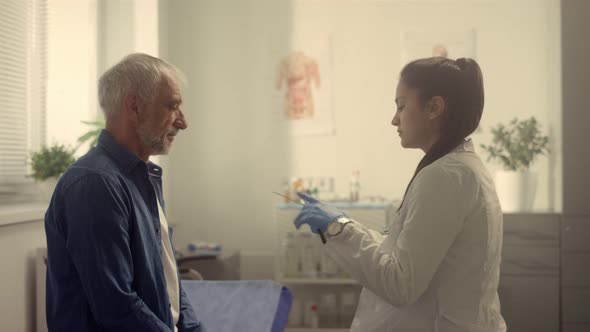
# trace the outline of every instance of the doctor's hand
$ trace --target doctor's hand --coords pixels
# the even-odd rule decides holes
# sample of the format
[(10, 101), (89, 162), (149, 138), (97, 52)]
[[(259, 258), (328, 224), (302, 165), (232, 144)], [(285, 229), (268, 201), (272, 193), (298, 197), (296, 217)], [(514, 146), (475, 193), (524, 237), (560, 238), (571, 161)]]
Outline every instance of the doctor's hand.
[(293, 222), (298, 230), (303, 224), (308, 224), (313, 233), (319, 233), (320, 228), (325, 233), (329, 224), (333, 222), (340, 217), (347, 216), (345, 213), (331, 206), (329, 206), (303, 193), (298, 193), (299, 197), (306, 202), (299, 214)]

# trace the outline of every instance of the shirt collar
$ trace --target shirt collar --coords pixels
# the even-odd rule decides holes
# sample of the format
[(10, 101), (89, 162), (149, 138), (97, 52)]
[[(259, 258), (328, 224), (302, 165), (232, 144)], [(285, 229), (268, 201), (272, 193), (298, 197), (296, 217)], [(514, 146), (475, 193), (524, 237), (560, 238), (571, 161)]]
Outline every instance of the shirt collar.
[(147, 162), (149, 163), (147, 163), (149, 175), (159, 177), (161, 177), (163, 172), (162, 168), (158, 165), (150, 161)]
[(115, 161), (125, 172), (129, 173), (139, 164), (143, 165), (151, 175), (162, 177), (162, 171), (161, 167), (150, 161), (146, 163), (115, 140), (104, 128), (99, 135), (98, 140), (97, 147), (100, 147), (104, 149), (112, 156)]
[(455, 152), (474, 152), (474, 146), (473, 142), (471, 138), (467, 138), (452, 151)]

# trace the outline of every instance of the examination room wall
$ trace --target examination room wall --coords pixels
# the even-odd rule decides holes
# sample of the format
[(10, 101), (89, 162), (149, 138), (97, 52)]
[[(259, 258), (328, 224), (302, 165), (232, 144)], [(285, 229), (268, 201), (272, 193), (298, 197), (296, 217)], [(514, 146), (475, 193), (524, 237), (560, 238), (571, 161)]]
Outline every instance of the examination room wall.
[[(539, 187), (534, 209), (559, 211), (561, 207), (560, 28), (558, 0), (435, 1), (229, 1), (165, 1), (167, 26), (161, 38), (168, 43), (168, 58), (187, 72), (190, 83), (185, 99), (190, 128), (177, 142), (169, 161), (170, 185), (169, 213), (176, 224), (176, 240), (179, 247), (195, 239), (215, 241), (229, 248), (242, 250), (242, 254), (272, 257), (276, 243), (273, 210), (278, 201), (270, 192), (281, 189), (281, 179), (290, 176), (333, 176), (336, 180), (336, 192), (347, 195), (348, 177), (355, 168), (361, 171), (362, 194), (384, 196), (391, 199), (400, 198), (421, 155), (418, 151), (401, 149), (395, 129), (389, 124), (395, 110), (394, 95), (401, 62), (400, 33), (405, 30), (475, 29), (475, 58), (483, 67), (486, 89), (486, 103), (481, 132), (472, 136), (477, 143), (490, 143), (489, 127), (497, 123), (534, 115), (551, 135), (551, 157), (540, 157), (532, 168), (539, 173)], [(289, 48), (289, 32), (299, 25), (307, 25), (308, 30), (317, 29), (319, 36), (329, 31), (332, 37), (332, 95), (334, 118), (332, 135), (290, 137), (284, 133), (284, 122), (280, 121), (282, 106), (273, 88), (275, 71), (280, 54)], [(487, 164), (493, 172), (498, 166)]]
[[(259, 277), (272, 277), (261, 265), (268, 263), (276, 242), (274, 217), (272, 207), (281, 200), (271, 192), (280, 190), (280, 179), (290, 172), (291, 156), (288, 146), (284, 119), (279, 111), (282, 100), (268, 97), (274, 88), (276, 71), (274, 55), (285, 53), (287, 49), (291, 16), (290, 3), (281, 1), (175, 1), (164, 1), (161, 11), (161, 40), (167, 44), (167, 58), (181, 68), (188, 76), (189, 86), (184, 96), (184, 110), (190, 127), (179, 136), (168, 159), (169, 190), (167, 204), (168, 219), (175, 224), (175, 240), (179, 248), (194, 240), (207, 240), (221, 243), (227, 250), (240, 249), (244, 258), (242, 271), (244, 276)], [(253, 268), (252, 274), (243, 269)]]
[[(482, 67), (486, 92), (485, 110), (481, 123), (482, 130), (472, 136), (477, 145), (491, 143), (490, 126), (513, 119), (535, 116), (551, 137), (551, 158), (539, 157), (532, 169), (539, 173), (539, 187), (534, 209), (560, 211), (561, 185), (559, 165), (561, 161), (560, 134), (560, 13), (558, 0), (488, 1), (458, 0), (438, 1), (300, 1), (294, 2), (294, 25), (306, 25), (317, 31), (331, 31), (333, 49), (334, 121), (335, 135), (301, 137), (290, 141), (293, 157), (292, 172), (296, 175), (335, 175), (338, 192), (346, 197), (350, 173), (356, 169), (360, 170), (362, 194), (400, 198), (423, 152), (414, 150), (404, 150), (400, 145), (396, 130), (390, 123), (395, 111), (395, 89), (402, 64), (401, 54), (403, 50), (400, 34), (409, 31), (430, 31), (447, 30), (452, 32), (475, 31), (475, 57)], [(487, 163), (492, 172), (498, 168), (497, 164)]]

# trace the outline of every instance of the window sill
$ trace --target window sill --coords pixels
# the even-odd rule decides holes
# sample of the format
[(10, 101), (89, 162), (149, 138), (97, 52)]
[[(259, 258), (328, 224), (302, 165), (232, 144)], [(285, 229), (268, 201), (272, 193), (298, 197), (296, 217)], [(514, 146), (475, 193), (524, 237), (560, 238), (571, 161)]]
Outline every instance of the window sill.
[(39, 221), (44, 220), (44, 215), (47, 209), (47, 203), (25, 203), (20, 204), (15, 204), (3, 206), (0, 206), (0, 226), (9, 225), (28, 222)]

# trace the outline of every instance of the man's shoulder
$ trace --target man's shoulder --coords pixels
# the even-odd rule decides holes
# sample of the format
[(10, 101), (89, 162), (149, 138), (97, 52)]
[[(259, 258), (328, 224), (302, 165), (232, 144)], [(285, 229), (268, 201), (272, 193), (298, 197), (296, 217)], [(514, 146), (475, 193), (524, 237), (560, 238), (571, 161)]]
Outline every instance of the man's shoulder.
[(107, 180), (114, 180), (120, 177), (122, 173), (115, 161), (111, 159), (107, 154), (101, 152), (95, 148), (74, 162), (64, 173), (60, 178), (60, 182), (62, 182), (63, 186), (67, 187), (85, 178), (103, 178)]

